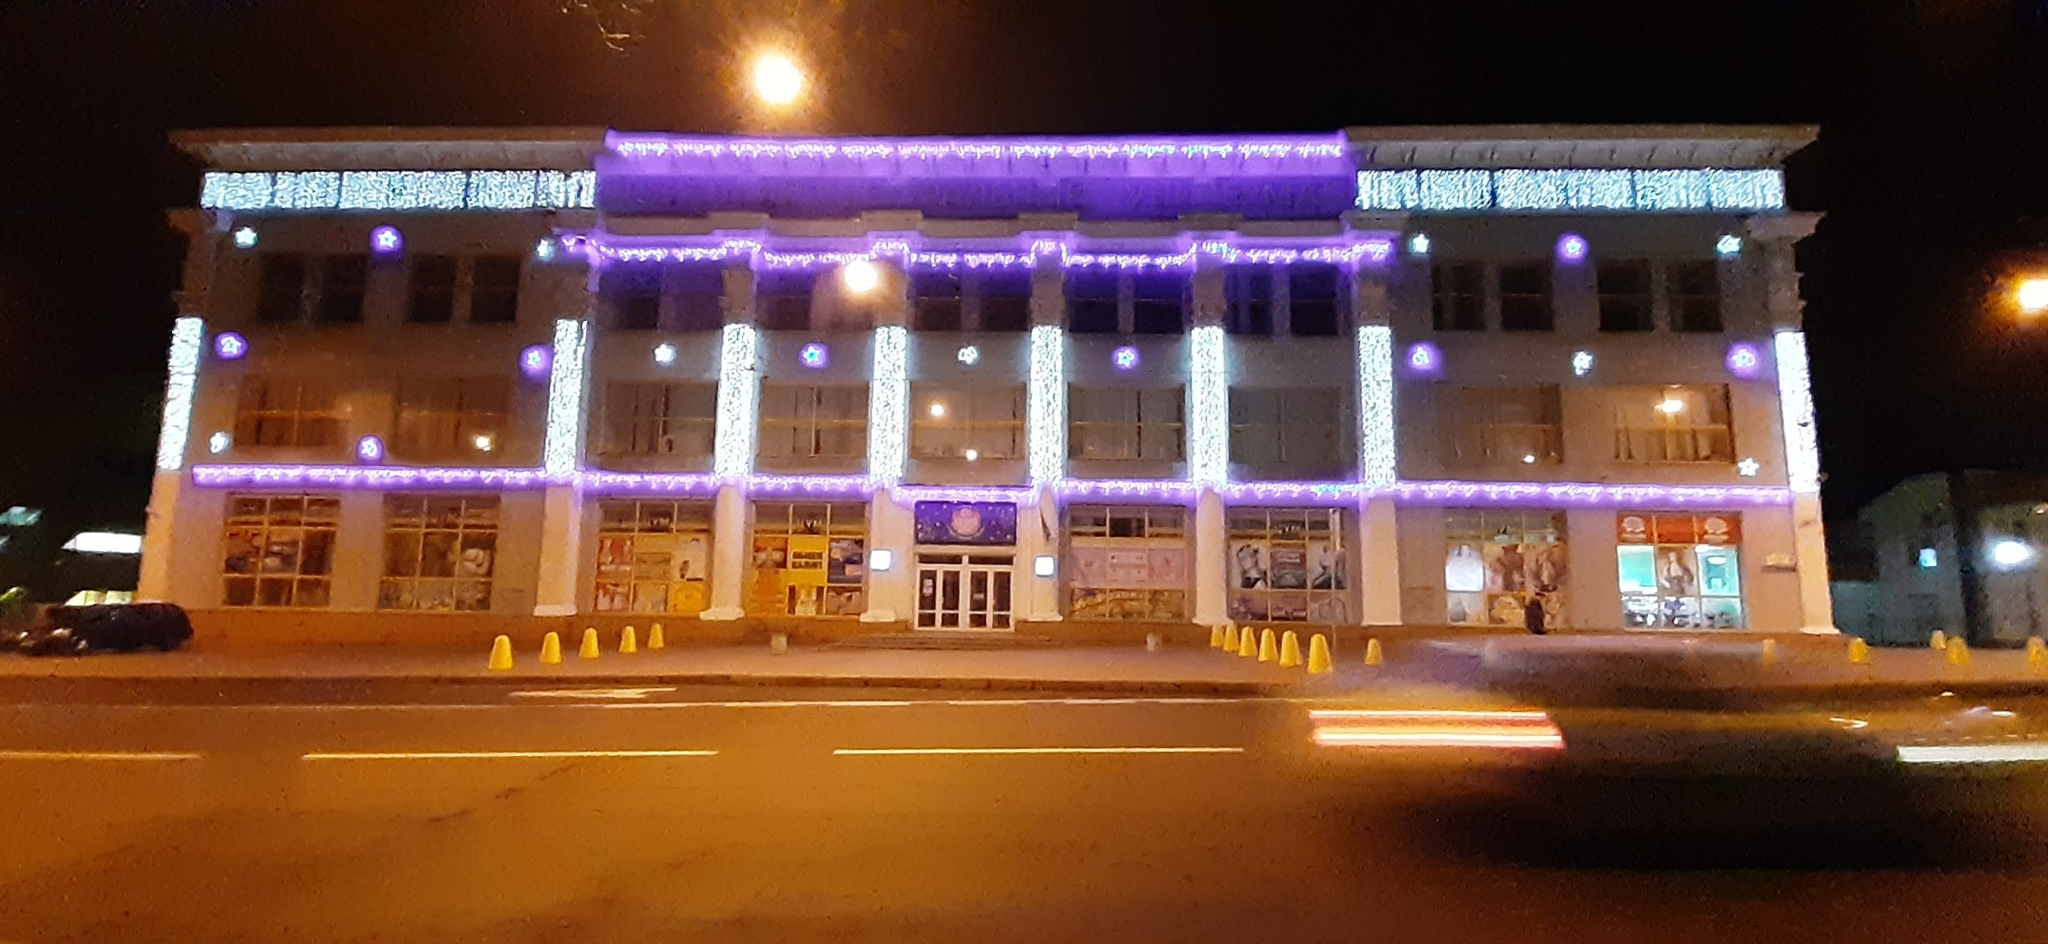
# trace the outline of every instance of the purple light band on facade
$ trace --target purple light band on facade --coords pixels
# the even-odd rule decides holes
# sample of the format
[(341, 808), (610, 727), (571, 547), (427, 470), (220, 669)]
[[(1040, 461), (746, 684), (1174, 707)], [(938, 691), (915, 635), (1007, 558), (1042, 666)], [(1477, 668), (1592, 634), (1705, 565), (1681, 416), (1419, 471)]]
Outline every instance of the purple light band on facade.
[[(1084, 169), (1112, 174), (1126, 170), (1116, 162), (1138, 162), (1196, 176), (1214, 176), (1218, 171), (1248, 174), (1302, 174), (1306, 165), (1344, 174), (1351, 171), (1342, 137), (1334, 135), (1241, 137), (1118, 137), (1094, 139), (1021, 138), (865, 138), (809, 139), (743, 138), (609, 132), (606, 141), (609, 156), (635, 163), (660, 162), (709, 172), (811, 175), (901, 172), (895, 165), (933, 165), (937, 171), (976, 176), (1027, 173), (1034, 169), (1059, 170), (1061, 162), (1087, 162)], [(781, 168), (763, 168), (763, 162), (784, 162)], [(1235, 168), (1219, 166), (1219, 162), (1238, 162)]]
[(1069, 240), (1037, 239), (1024, 251), (930, 251), (900, 239), (869, 241), (867, 237), (848, 237), (832, 248), (771, 249), (759, 238), (736, 238), (713, 242), (607, 238), (577, 239), (574, 244), (595, 262), (647, 263), (720, 261), (750, 257), (757, 269), (802, 270), (842, 266), (855, 261), (888, 261), (905, 268), (1033, 268), (1041, 256), (1056, 256), (1062, 268), (1192, 269), (1200, 256), (1212, 256), (1224, 264), (1290, 264), (1309, 262), (1354, 266), (1380, 266), (1392, 259), (1394, 246), (1392, 235), (1351, 236), (1341, 239), (1291, 245), (1242, 246), (1230, 240), (1206, 240), (1175, 252), (1082, 252)]
[[(1355, 482), (1275, 482), (1223, 483), (1215, 491), (1231, 504), (1287, 504), (1347, 506), (1372, 497), (1388, 497), (1400, 503), (1435, 506), (1488, 506), (1546, 508), (1686, 508), (1723, 509), (1791, 505), (1791, 489), (1779, 486), (1747, 486), (1431, 481), (1405, 481), (1380, 490)], [(205, 487), (413, 489), (417, 488), (531, 489), (551, 484), (541, 469), (314, 466), (200, 465), (192, 469), (194, 485)], [(1133, 500), (1153, 503), (1190, 504), (1198, 499), (1203, 487), (1184, 480), (1065, 480), (1054, 487), (1057, 494), (1067, 500)], [(623, 473), (590, 470), (575, 479), (584, 492), (596, 494), (714, 494), (723, 482), (709, 473)], [(737, 482), (748, 495), (860, 498), (877, 491), (878, 485), (862, 475), (753, 475)], [(1030, 501), (1034, 492), (1026, 486), (902, 486), (892, 492), (898, 501)]]
[(1747, 343), (1738, 343), (1731, 345), (1726, 356), (1726, 366), (1733, 375), (1745, 379), (1754, 379), (1762, 373), (1763, 358), (1760, 351), (1755, 345)]

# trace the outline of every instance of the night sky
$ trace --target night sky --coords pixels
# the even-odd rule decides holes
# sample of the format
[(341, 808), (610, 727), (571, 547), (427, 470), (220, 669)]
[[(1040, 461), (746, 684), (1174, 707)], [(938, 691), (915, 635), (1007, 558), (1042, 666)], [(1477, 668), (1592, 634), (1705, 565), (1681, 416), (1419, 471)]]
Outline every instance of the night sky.
[(212, 127), (360, 125), (568, 125), (715, 132), (747, 128), (732, 81), (745, 54), (764, 42), (794, 43), (825, 87), (807, 132), (921, 134), (1328, 131), (1349, 125), (1526, 122), (1819, 123), (1822, 138), (1792, 165), (1793, 205), (1829, 214), (1801, 254), (1830, 518), (1841, 518), (1906, 474), (1957, 467), (2023, 467), (2048, 459), (2048, 326), (2016, 328), (1998, 287), (2034, 253), (2048, 265), (2048, 0), (1721, 0), (1267, 3), (1136, 2), (1132, 0), (588, 0), (282, 0), (206, 3), (18, 0), (0, 9), (0, 339), (0, 504), (47, 508), (49, 536), (89, 526), (141, 527), (182, 248), (160, 211), (196, 203), (197, 171), (166, 145), (167, 129)]

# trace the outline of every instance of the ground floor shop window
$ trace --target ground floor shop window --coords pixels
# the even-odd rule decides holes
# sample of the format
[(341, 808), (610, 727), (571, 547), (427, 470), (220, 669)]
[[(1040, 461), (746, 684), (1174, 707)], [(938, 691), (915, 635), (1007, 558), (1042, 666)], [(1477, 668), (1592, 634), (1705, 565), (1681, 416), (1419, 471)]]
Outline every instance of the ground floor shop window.
[(339, 518), (339, 497), (334, 495), (269, 495), (229, 494), (222, 566), (224, 605), (241, 606), (321, 608), (329, 606), (334, 545)]
[(1745, 624), (1740, 575), (1740, 518), (1733, 514), (1625, 514), (1618, 518), (1618, 570), (1625, 625), (1632, 628), (1742, 628)]
[(763, 502), (755, 504), (749, 592), (746, 609), (751, 616), (819, 616), (858, 617), (865, 609), (865, 573), (866, 505), (862, 503), (787, 503)]
[(437, 611), (485, 611), (490, 610), (501, 502), (497, 496), (388, 495), (385, 499), (386, 522), (384, 571), (379, 590), (378, 608)]
[(1083, 620), (1140, 620), (1185, 621), (1188, 617), (1188, 584), (1187, 509), (1176, 506), (1130, 506), (1074, 505), (1067, 508), (1069, 544), (1067, 574), (1068, 616)]
[(696, 615), (707, 607), (709, 554), (712, 537), (712, 507), (709, 502), (662, 500), (613, 500), (601, 502), (593, 608), (600, 612)]
[(1237, 508), (1229, 509), (1229, 617), (1235, 621), (1301, 621), (1336, 624), (1353, 622), (1348, 600), (1342, 511), (1337, 509)]
[(1528, 626), (1528, 608), (1541, 605), (1546, 628), (1568, 626), (1565, 587), (1567, 555), (1563, 515), (1541, 512), (1450, 511), (1446, 513), (1447, 556), (1445, 565), (1446, 621), (1453, 625)]

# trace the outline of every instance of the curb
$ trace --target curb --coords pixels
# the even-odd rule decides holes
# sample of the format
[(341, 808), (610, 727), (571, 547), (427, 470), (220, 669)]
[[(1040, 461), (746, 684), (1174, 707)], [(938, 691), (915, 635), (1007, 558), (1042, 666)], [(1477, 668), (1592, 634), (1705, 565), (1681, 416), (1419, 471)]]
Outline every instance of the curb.
[(547, 684), (719, 686), (732, 687), (780, 687), (1054, 692), (1120, 694), (1205, 695), (1256, 697), (1284, 694), (1294, 690), (1289, 684), (1260, 682), (989, 677), (782, 675), (739, 673), (564, 674), (537, 675), (347, 675), (315, 676), (245, 675), (0, 675), (0, 685), (18, 681), (37, 684), (70, 683), (121, 685), (262, 684), (356, 685), (411, 683), (436, 685), (491, 686)]

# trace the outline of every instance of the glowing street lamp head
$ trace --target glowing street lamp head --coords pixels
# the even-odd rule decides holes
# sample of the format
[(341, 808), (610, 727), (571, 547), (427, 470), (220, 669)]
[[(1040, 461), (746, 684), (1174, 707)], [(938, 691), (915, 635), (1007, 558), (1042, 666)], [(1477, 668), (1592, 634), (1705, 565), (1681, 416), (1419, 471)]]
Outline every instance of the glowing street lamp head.
[(2015, 291), (2015, 300), (2020, 310), (2027, 314), (2038, 314), (2048, 310), (2048, 277), (2034, 277), (2020, 281)]
[(845, 265), (841, 271), (842, 284), (850, 292), (857, 295), (864, 295), (876, 289), (880, 282), (880, 270), (873, 262), (865, 260), (855, 260)]
[(2033, 548), (2018, 540), (2007, 538), (1996, 541), (1990, 548), (1990, 557), (1992, 562), (2001, 569), (2015, 569), (2026, 565), (2034, 560), (2036, 553)]
[(802, 93), (805, 82), (803, 74), (788, 56), (778, 53), (767, 53), (756, 60), (752, 69), (752, 79), (756, 95), (765, 102), (774, 106), (787, 106), (795, 102)]

